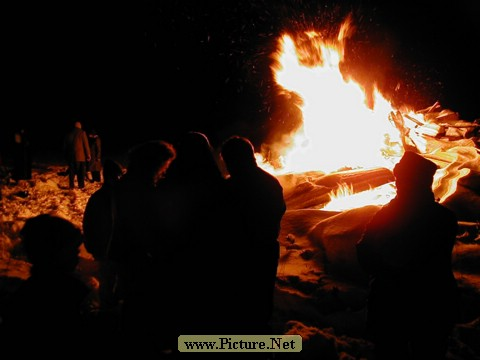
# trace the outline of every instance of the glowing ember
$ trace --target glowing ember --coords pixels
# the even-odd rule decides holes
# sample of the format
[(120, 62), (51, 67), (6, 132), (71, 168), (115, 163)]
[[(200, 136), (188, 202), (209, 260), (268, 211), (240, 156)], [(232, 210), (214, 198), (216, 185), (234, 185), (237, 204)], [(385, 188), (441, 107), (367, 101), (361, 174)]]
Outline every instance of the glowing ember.
[[(438, 140), (433, 147), (427, 140), (437, 135), (442, 127), (424, 119), (424, 115), (411, 112), (403, 114), (395, 108), (375, 88), (372, 97), (368, 98), (362, 86), (342, 74), (341, 69), (345, 40), (350, 28), (350, 22), (348, 18), (340, 28), (338, 37), (333, 41), (325, 40), (320, 33), (312, 31), (299, 35), (295, 41), (288, 35), (283, 35), (279, 41), (278, 51), (275, 55), (276, 63), (273, 69), (274, 80), (286, 91), (296, 93), (303, 101), (298, 106), (302, 113), (303, 123), (289, 138), (286, 144), (276, 145), (281, 166), (275, 168), (265, 165), (266, 169), (277, 175), (315, 171), (325, 174), (345, 169), (364, 169), (383, 168), (392, 169), (403, 153), (406, 146), (411, 146), (437, 163), (441, 168), (436, 174), (434, 188), (435, 194), (442, 201), (455, 192), (457, 180), (470, 172), (460, 165), (469, 158), (459, 159), (455, 148), (450, 143), (447, 147)], [(385, 204), (396, 194), (393, 184), (378, 187), (353, 196), (351, 190), (339, 183), (331, 194), (332, 200), (328, 206), (328, 210), (342, 210), (372, 204)], [(446, 151), (452, 159), (452, 163), (445, 163)], [(474, 149), (470, 156), (477, 157), (478, 153)]]

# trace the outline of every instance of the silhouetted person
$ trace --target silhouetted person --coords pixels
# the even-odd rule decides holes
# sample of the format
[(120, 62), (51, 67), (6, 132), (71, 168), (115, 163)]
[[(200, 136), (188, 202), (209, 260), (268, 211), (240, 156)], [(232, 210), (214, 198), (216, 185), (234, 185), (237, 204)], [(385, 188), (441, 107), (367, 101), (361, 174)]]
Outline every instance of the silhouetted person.
[(8, 297), (0, 310), (1, 321), (0, 325), (2, 342), (18, 353), (54, 356), (65, 355), (64, 348), (82, 348), (89, 334), (86, 327), (85, 312), (87, 308), (90, 290), (76, 275), (75, 271), (79, 258), (79, 247), (82, 242), (82, 236), (80, 230), (67, 220), (54, 216), (45, 214), (28, 219), (20, 233), (24, 250), (28, 260), (31, 264), (30, 277), (20, 285), (18, 289)]
[(221, 154), (230, 176), (228, 180), (230, 204), (229, 208), (238, 224), (237, 228), (231, 230), (232, 236), (230, 240), (236, 242), (236, 251), (232, 253), (232, 260), (239, 263), (240, 273), (240, 288), (237, 297), (239, 326), (251, 334), (269, 333), (269, 324), (273, 309), (273, 297), (279, 257), (279, 245), (278, 238), (280, 230), (281, 220), (286, 210), (282, 187), (276, 178), (258, 166), (255, 158), (253, 145), (246, 137), (234, 136), (222, 143)]
[(102, 187), (92, 194), (87, 203), (85, 209), (83, 216), (83, 225), (85, 248), (94, 258), (97, 262), (99, 266), (98, 281), (99, 279), (99, 305), (101, 309), (106, 310), (112, 309), (118, 305), (118, 298), (116, 298), (115, 291), (116, 272), (112, 265), (108, 260), (108, 254), (113, 232), (115, 213), (113, 193), (115, 183), (120, 179), (123, 174), (123, 170), (120, 164), (110, 159), (106, 159), (103, 168), (103, 177), (104, 181)]
[[(167, 199), (166, 208), (168, 219), (168, 227), (165, 232), (175, 245), (173, 251), (174, 259), (172, 267), (178, 279), (176, 288), (178, 313), (181, 321), (178, 325), (180, 334), (210, 334), (227, 333), (226, 328), (229, 322), (230, 301), (226, 287), (231, 286), (228, 268), (230, 251), (226, 249), (233, 243), (230, 239), (232, 228), (228, 226), (228, 219), (226, 211), (225, 183), (218, 166), (210, 142), (205, 134), (193, 131), (185, 134), (176, 142), (177, 156), (168, 170), (162, 191)], [(220, 284), (219, 280), (223, 275), (228, 281)]]
[(8, 184), (11, 176), (11, 174), (8, 168), (4, 163), (1, 154), (0, 155), (0, 199), (1, 201), (3, 197), (2, 193), (2, 189), (4, 184)]
[(88, 136), (90, 152), (91, 158), (88, 164), (88, 171), (90, 171), (92, 178), (92, 182), (101, 182), (102, 160), (102, 146), (101, 139), (96, 130), (93, 128)]
[(411, 151), (407, 151), (393, 171), (396, 180), (397, 196), (375, 214), (357, 245), (357, 254), (360, 263), (371, 277), (370, 290), (367, 307), (367, 331), (375, 345), (376, 359), (445, 359), (449, 336), (456, 320), (458, 295), (456, 282), (452, 270), (451, 258), (457, 232), (457, 220), (455, 214), (435, 201), (432, 189), (433, 178), (437, 168), (434, 163)]
[(32, 178), (32, 156), (30, 140), (29, 139), (24, 128), (20, 128), (14, 135), (14, 148), (13, 152), (14, 156), (14, 161), (13, 165), (12, 178), (17, 181), (20, 180), (28, 180)]
[(69, 188), (73, 190), (75, 183), (75, 177), (77, 177), (78, 187), (83, 189), (85, 185), (86, 167), (91, 158), (90, 150), (86, 133), (82, 128), (81, 122), (76, 121), (73, 129), (66, 135), (64, 142), (64, 148), (66, 159), (68, 164)]
[(172, 145), (164, 141), (150, 141), (135, 146), (129, 153), (127, 172), (115, 185), (113, 201), (114, 205), (114, 230), (108, 258), (119, 265), (120, 281), (119, 285), (123, 296), (122, 317), (122, 345), (146, 356), (158, 355), (169, 347), (176, 338), (170, 338), (172, 331), (172, 292), (170, 260), (171, 253), (163, 233), (163, 223), (166, 221), (161, 211), (162, 195), (157, 187), (170, 163), (175, 158), (175, 150)]

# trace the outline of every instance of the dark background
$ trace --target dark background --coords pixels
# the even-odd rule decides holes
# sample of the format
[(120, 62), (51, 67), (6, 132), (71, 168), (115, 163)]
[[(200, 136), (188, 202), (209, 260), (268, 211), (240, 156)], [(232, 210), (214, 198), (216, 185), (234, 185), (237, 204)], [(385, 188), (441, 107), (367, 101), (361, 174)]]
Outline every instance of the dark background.
[(2, 6), (6, 21), (6, 39), (2, 45), (5, 95), (0, 134), (2, 157), (8, 161), (14, 130), (22, 125), (29, 132), (35, 157), (61, 156), (63, 135), (79, 120), (87, 130), (95, 128), (103, 139), (105, 155), (121, 153), (140, 141), (162, 138), (173, 141), (185, 130), (204, 131), (216, 147), (226, 136), (236, 133), (249, 136), (257, 146), (275, 133), (286, 132), (296, 125), (282, 111), (286, 108), (276, 96), (270, 66), (277, 38), (286, 31), (291, 33), (314, 28), (336, 36), (340, 23), (352, 12), (356, 31), (347, 44), (345, 69), (365, 84), (377, 82), (382, 93), (396, 104), (406, 103), (420, 109), (439, 101), (443, 107), (460, 113), (461, 118), (470, 121), (480, 117), (480, 77), (478, 51), (480, 40), (480, 6), (476, 0), (458, 0), (453, 2), (395, 1), (229, 1), (136, 0), (128, 2), (88, 1), (20, 2)]

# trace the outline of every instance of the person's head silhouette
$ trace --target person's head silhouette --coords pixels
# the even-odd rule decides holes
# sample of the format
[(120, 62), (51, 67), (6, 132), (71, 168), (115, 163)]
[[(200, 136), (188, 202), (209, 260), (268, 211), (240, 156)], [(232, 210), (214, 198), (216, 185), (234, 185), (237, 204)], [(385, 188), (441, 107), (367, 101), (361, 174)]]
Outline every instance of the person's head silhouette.
[(137, 145), (130, 150), (127, 169), (127, 175), (136, 179), (155, 186), (160, 178), (161, 178), (172, 161), (176, 156), (176, 152), (174, 148), (170, 143), (160, 140), (152, 140)]
[(253, 145), (247, 138), (239, 136), (233, 136), (229, 138), (222, 144), (221, 155), (224, 161), (226, 167), (230, 175), (234, 176), (249, 169), (257, 166)]
[(395, 166), (393, 171), (396, 181), (397, 190), (401, 193), (406, 192), (431, 190), (435, 173), (437, 169), (437, 165), (431, 161), (425, 158), (421, 155), (411, 151), (406, 151), (399, 162)]
[(176, 145), (177, 153), (177, 157), (169, 170), (168, 176), (172, 177), (179, 181), (183, 181), (214, 180), (221, 178), (221, 173), (217, 165), (210, 142), (207, 136), (201, 132), (191, 131), (182, 136)]
[(103, 166), (103, 172), (104, 184), (112, 184), (119, 179), (123, 174), (123, 170), (120, 164), (115, 161), (111, 159), (106, 159)]
[(74, 271), (78, 263), (79, 247), (82, 243), (83, 239), (81, 231), (69, 221), (57, 216), (47, 214), (43, 214), (28, 219), (20, 232), (23, 247), (25, 251), (27, 258), (32, 265), (31, 273), (38, 272), (59, 272), (68, 273)]

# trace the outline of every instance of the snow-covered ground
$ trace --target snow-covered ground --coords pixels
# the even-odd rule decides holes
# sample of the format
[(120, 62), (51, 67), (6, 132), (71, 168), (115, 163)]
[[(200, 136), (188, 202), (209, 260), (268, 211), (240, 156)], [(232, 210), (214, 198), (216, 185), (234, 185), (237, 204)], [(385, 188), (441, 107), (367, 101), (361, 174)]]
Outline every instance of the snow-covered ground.
[[(283, 220), (280, 238), (281, 250), (275, 299), (274, 328), (277, 334), (301, 334), (303, 338), (303, 352), (281, 355), (289, 359), (372, 359), (372, 345), (364, 339), (365, 311), (367, 284), (365, 276), (357, 263), (354, 245), (358, 240), (364, 225), (378, 208), (372, 205), (345, 211), (324, 211), (312, 208), (312, 196), (305, 195), (321, 188), (321, 184), (311, 179), (316, 175), (311, 173), (307, 180), (299, 178), (295, 181), (284, 176), (278, 176), (284, 186), (288, 209)], [(0, 206), (0, 295), (6, 294), (28, 275), (29, 264), (24, 260), (19, 245), (18, 233), (27, 218), (44, 213), (53, 213), (71, 220), (76, 225), (81, 227), (84, 208), (90, 195), (100, 187), (99, 183), (87, 183), (84, 190), (68, 190), (68, 177), (61, 175), (65, 168), (55, 164), (34, 164), (33, 178), (27, 181), (11, 182), (3, 186)], [(466, 222), (461, 228), (454, 251), (454, 267), (456, 276), (462, 290), (462, 321), (456, 327), (450, 343), (448, 358), (458, 360), (480, 359), (480, 248), (479, 229)], [(473, 190), (460, 187), (452, 207), (461, 209), (463, 205), (472, 209), (472, 204), (479, 204), (478, 188)], [(83, 249), (79, 271), (83, 271), (92, 260), (90, 255)], [(479, 206), (472, 211), (479, 211)]]

